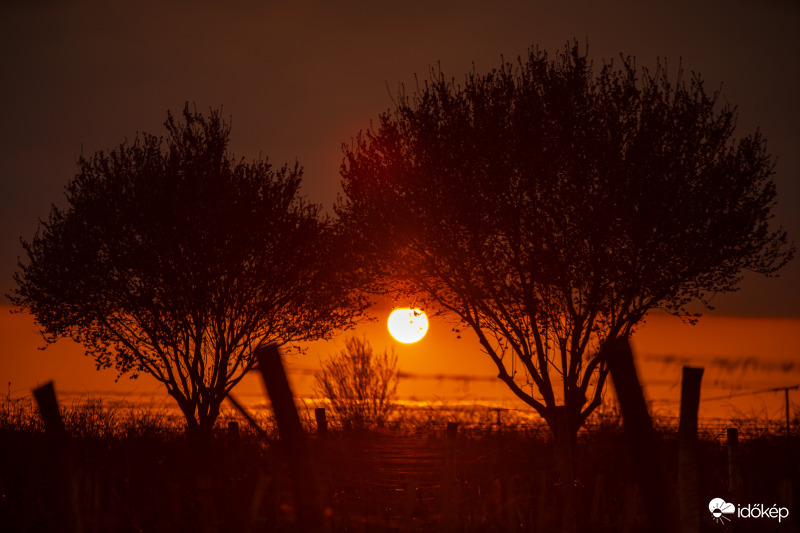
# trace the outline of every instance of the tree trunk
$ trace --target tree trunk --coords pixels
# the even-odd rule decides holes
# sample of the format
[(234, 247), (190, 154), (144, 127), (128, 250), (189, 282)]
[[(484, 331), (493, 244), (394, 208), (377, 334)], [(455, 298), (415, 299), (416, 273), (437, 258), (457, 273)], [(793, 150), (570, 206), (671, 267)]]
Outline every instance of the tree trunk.
[(561, 530), (565, 533), (573, 533), (579, 530), (578, 517), (582, 511), (575, 482), (574, 461), (574, 455), (577, 433), (577, 420), (570, 416), (571, 412), (567, 406), (556, 406), (555, 411), (555, 435), (556, 453), (558, 460), (559, 475), (562, 498), (562, 525)]
[(198, 413), (195, 428), (188, 434), (191, 444), (201, 451), (206, 450), (210, 444), (214, 426), (218, 417), (222, 400), (217, 400), (213, 399), (208, 402), (199, 405), (197, 411)]
[(176, 400), (186, 421), (186, 437), (192, 447), (198, 450), (202, 450), (206, 448), (210, 442), (212, 431), (218, 415), (221, 401), (215, 402), (208, 406), (200, 405), (196, 405), (189, 400), (178, 394), (173, 396)]

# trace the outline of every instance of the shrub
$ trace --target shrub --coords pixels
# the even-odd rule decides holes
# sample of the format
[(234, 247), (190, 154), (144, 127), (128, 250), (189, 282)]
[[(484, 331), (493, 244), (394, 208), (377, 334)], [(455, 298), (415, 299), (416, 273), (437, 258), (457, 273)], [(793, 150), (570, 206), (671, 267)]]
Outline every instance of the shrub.
[(322, 372), (316, 376), (314, 387), (316, 393), (329, 400), (334, 414), (344, 428), (362, 428), (374, 425), (382, 428), (394, 408), (393, 404), (399, 379), (396, 353), (384, 351), (381, 355), (375, 353), (366, 338), (351, 337), (346, 340), (344, 349), (322, 364)]

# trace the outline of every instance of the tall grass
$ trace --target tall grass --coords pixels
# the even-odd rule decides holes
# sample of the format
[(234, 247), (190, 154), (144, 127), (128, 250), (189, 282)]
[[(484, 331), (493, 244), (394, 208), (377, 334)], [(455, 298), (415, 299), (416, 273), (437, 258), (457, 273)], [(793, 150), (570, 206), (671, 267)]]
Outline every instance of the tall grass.
[[(166, 404), (150, 399), (145, 402), (111, 400), (90, 395), (61, 403), (61, 411), (67, 433), (73, 437), (98, 439), (111, 438), (119, 439), (136, 438), (171, 439), (180, 437), (185, 430), (183, 418)], [(543, 421), (524, 409), (502, 408), (490, 403), (395, 401), (388, 406), (381, 427), (406, 435), (440, 434), (448, 422), (458, 422), (460, 433), (478, 435), (499, 431), (547, 435), (549, 431)], [(737, 427), (741, 439), (785, 436), (785, 417), (762, 410), (749, 412), (737, 411), (729, 419), (701, 422), (699, 430), (701, 438), (724, 439), (726, 427)], [(10, 397), (0, 397), (0, 431), (40, 435), (45, 430), (32, 396)], [(266, 434), (269, 439), (277, 438), (277, 426), (268, 402), (250, 406), (250, 413), (259, 427), (253, 429), (236, 410), (224, 404), (215, 427), (215, 434), (224, 435), (230, 423), (235, 423), (243, 437), (255, 438)], [(621, 414), (614, 405), (603, 405), (594, 412), (581, 431), (582, 436), (596, 432), (621, 431), (624, 423)], [(298, 410), (305, 429), (312, 434), (316, 432), (314, 409), (320, 407), (332, 410), (332, 403), (326, 399), (298, 399)], [(676, 431), (678, 420), (673, 416), (655, 413), (653, 422), (657, 430), (666, 434)], [(335, 416), (328, 424), (331, 431), (347, 430), (357, 426), (345, 418)], [(800, 432), (800, 404), (792, 406), (790, 424), (793, 436)]]
[[(558, 452), (546, 426), (513, 409), (498, 411), (488, 404), (432, 404), (399, 402), (381, 431), (352, 432), (335, 423), (326, 437), (309, 439), (330, 504), (336, 531), (378, 531), (387, 524), (417, 531), (442, 531), (443, 479), (455, 480), (448, 490), (457, 507), (455, 529), (462, 531), (559, 531)], [(63, 403), (62, 413), (76, 463), (85, 531), (291, 531), (293, 509), (288, 472), (270, 413), (264, 404), (250, 411), (266, 434), (250, 429), (233, 408), (223, 409), (207, 456), (198, 456), (189, 448), (181, 419), (159, 403), (139, 404), (90, 397)], [(0, 530), (27, 531), (57, 530), (58, 520), (47, 509), (55, 487), (49, 449), (35, 404), (28, 398), (0, 398), (0, 492)], [(599, 410), (580, 434), (576, 451), (578, 485), (594, 527), (586, 531), (608, 532), (625, 530), (625, 517), (636, 515), (636, 501), (620, 415), (612, 406)], [(765, 424), (763, 420), (742, 419), (741, 467), (752, 501), (781, 501), (780, 487), (787, 474), (783, 451), (797, 453), (797, 442), (793, 440), (789, 451), (780, 424)], [(701, 493), (721, 496), (727, 488), (727, 454), (724, 438), (701, 432)], [(667, 473), (677, 469), (676, 426), (656, 419), (657, 426), (665, 435), (663, 456)], [(313, 408), (322, 404), (309, 402), (299, 407), (307, 429), (314, 434)], [(447, 422), (459, 422), (456, 443), (445, 439)], [(227, 430), (230, 422), (240, 427), (233, 440)], [(671, 493), (676, 493), (675, 479), (669, 479)], [(375, 520), (370, 530), (364, 520)]]
[[(169, 412), (165, 406), (152, 400), (148, 403), (131, 403), (124, 401), (106, 401), (99, 397), (89, 396), (87, 398), (73, 400), (60, 406), (61, 415), (68, 435), (78, 438), (103, 439), (110, 438), (133, 438), (140, 437), (163, 438), (183, 430), (181, 421)], [(0, 400), (0, 431), (19, 433), (39, 434), (44, 432), (44, 427), (36, 405), (31, 396), (15, 398), (8, 396)]]

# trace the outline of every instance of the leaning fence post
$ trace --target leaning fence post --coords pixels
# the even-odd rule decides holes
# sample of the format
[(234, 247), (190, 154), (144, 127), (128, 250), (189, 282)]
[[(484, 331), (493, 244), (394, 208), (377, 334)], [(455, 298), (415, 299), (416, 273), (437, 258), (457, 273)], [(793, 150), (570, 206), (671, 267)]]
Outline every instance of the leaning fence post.
[(675, 530), (670, 525), (669, 511), (664, 508), (669, 506), (665, 488), (665, 477), (660, 470), (658, 443), (639, 380), (628, 340), (623, 338), (610, 341), (605, 344), (599, 356), (607, 362), (623, 417), (630, 455), (638, 478), (643, 501), (646, 507), (650, 531), (666, 532)]
[(230, 402), (239, 412), (245, 419), (249, 424), (257, 433), (260, 437), (264, 438), (268, 437), (266, 431), (262, 428), (259, 425), (246, 409), (234, 398), (229, 391), (227, 398)]
[(290, 468), (297, 513), (298, 528), (304, 532), (313, 532), (324, 531), (328, 529), (324, 515), (317, 472), (312, 465), (312, 460), (307, 441), (294, 401), (277, 346), (271, 344), (256, 350), (254, 354), (274, 411), (281, 441), (283, 442)]
[(700, 514), (698, 480), (698, 457), (697, 446), (698, 414), (703, 368), (695, 368), (684, 366), (682, 378), (681, 400), (679, 430), (679, 468), (678, 472), (680, 531), (684, 533), (698, 533), (700, 526)]
[(56, 495), (53, 507), (56, 515), (57, 525), (65, 530), (77, 533), (82, 531), (82, 523), (80, 513), (79, 485), (72, 456), (69, 448), (64, 424), (56, 397), (53, 382), (51, 381), (33, 391), (44, 425), (53, 463), (50, 469), (50, 478), (55, 485)]

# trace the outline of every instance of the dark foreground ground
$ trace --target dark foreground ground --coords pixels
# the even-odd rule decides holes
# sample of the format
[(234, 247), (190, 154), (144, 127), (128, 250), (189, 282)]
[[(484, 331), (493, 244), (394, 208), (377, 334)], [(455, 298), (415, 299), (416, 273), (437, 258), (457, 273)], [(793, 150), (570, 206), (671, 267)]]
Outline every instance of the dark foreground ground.
[[(205, 452), (194, 452), (180, 432), (159, 425), (157, 421), (145, 419), (111, 427), (97, 413), (67, 424), (71, 436), (63, 442), (46, 438), (35, 420), (22, 421), (6, 413), (0, 428), (0, 532), (66, 531), (71, 525), (85, 532), (235, 532), (294, 531), (295, 503), (286, 456), (277, 437), (260, 438), (243, 426), (238, 436), (228, 433), (224, 424)], [(461, 427), (457, 439), (448, 441), (444, 424), (430, 419), (423, 425), (368, 431), (330, 431), (326, 437), (310, 436), (310, 447), (332, 531), (564, 532), (564, 480), (562, 457), (543, 428), (524, 426), (498, 428), (492, 425)], [(788, 519), (733, 517), (730, 522), (716, 523), (707, 503), (714, 498), (733, 501), (729, 486), (729, 453), (724, 434), (706, 436), (699, 441), (698, 486), (701, 532), (797, 531), (800, 508), (797, 499), (798, 444), (795, 438), (789, 446), (785, 435), (742, 433), (738, 450), (742, 490), (735, 503), (788, 509)], [(620, 424), (601, 424), (581, 434), (574, 455), (575, 505), (567, 512), (581, 532), (650, 531)], [(661, 450), (652, 450), (651, 476), (663, 476), (668, 500), (659, 511), (668, 522), (678, 507), (678, 456), (676, 431), (661, 430)]]

